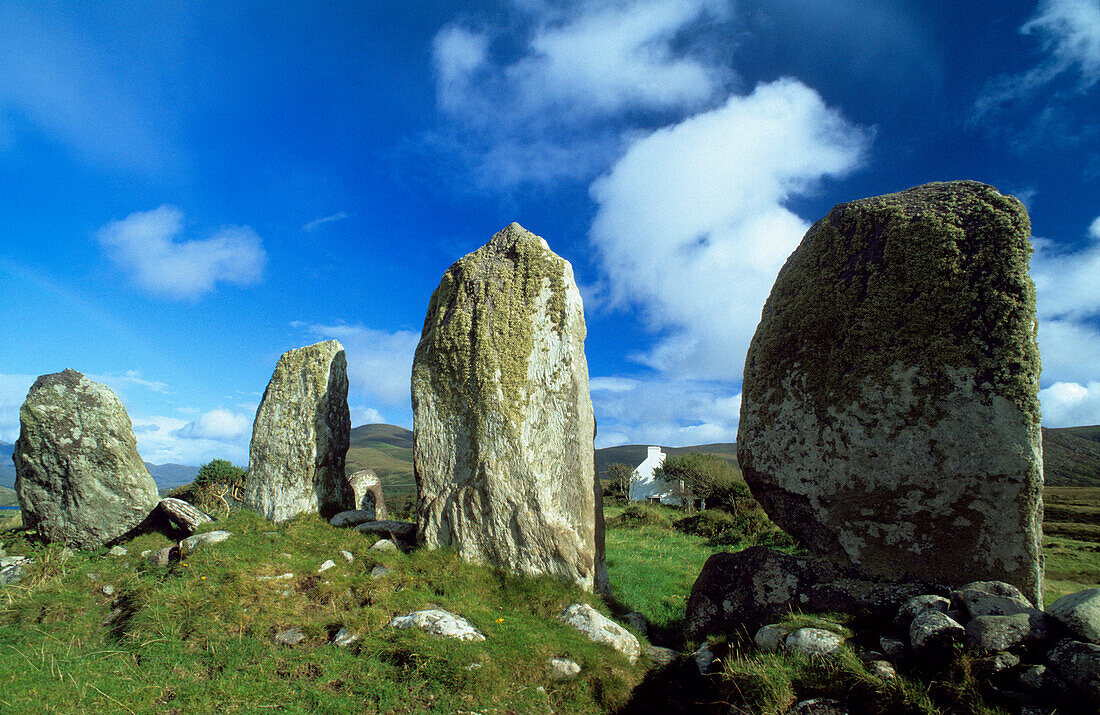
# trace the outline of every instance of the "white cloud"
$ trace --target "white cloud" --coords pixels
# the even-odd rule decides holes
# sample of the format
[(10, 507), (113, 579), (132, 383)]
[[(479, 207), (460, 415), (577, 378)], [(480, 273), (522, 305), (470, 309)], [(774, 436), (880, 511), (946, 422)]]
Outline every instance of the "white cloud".
[(332, 326), (314, 325), (309, 328), (311, 333), (326, 339), (337, 339), (344, 345), (348, 362), (348, 370), (351, 389), (359, 394), (377, 399), (388, 405), (408, 408), (411, 398), (411, 377), (413, 356), (420, 337), (418, 332), (400, 330), (389, 332), (357, 326), (341, 325)]
[(172, 436), (194, 440), (208, 440), (231, 443), (238, 443), (244, 438), (250, 439), (253, 420), (246, 415), (235, 413), (222, 407), (218, 407), (202, 414), (197, 418), (174, 432)]
[(338, 212), (338, 213), (316, 219), (302, 226), (302, 232), (311, 233), (315, 231), (321, 226), (330, 223), (334, 223), (346, 219), (349, 215), (345, 212)]
[(1064, 320), (1039, 320), (1038, 340), (1042, 361), (1042, 383), (1047, 384), (1060, 381), (1086, 382), (1100, 376), (1100, 330), (1088, 323)]
[(19, 410), (26, 399), (30, 389), (37, 377), (29, 375), (15, 374), (0, 374), (0, 440), (13, 444), (18, 437), (20, 430)]
[(1100, 382), (1092, 381), (1085, 384), (1058, 382), (1045, 389), (1040, 391), (1044, 427), (1061, 427), (1100, 424)]
[[(975, 102), (975, 120), (979, 122), (984, 117), (999, 110), (1014, 100), (1030, 97), (1060, 77), (1071, 74), (1076, 75), (1078, 92), (1087, 90), (1100, 79), (1100, 17), (1095, 0), (1045, 0), (1039, 4), (1034, 15), (1020, 28), (1020, 32), (1037, 38), (1046, 54), (1045, 58), (1032, 68), (1018, 74), (996, 77), (987, 84)], [(1046, 110), (1048, 114), (1055, 105), (1048, 102)]]
[(740, 379), (745, 353), (778, 270), (810, 225), (783, 205), (791, 197), (813, 191), (821, 178), (842, 176), (858, 166), (869, 142), (869, 134), (845, 121), (838, 111), (828, 108), (817, 93), (795, 80), (786, 79), (758, 86), (749, 96), (732, 96), (724, 105), (637, 140), (608, 174), (595, 182), (590, 190), (599, 207), (590, 235), (601, 255), (613, 300), (639, 302), (652, 326), (670, 333), (641, 360), (663, 372), (697, 378)]
[(377, 409), (360, 406), (350, 406), (351, 418), (352, 427), (368, 424), (373, 424), (386, 423), (386, 421), (381, 413)]
[(592, 397), (598, 427), (596, 441), (597, 448), (626, 443), (642, 443), (666, 446), (685, 446), (710, 443), (735, 441), (742, 396), (727, 384), (719, 382), (670, 379), (655, 376), (644, 379), (616, 377), (598, 377), (593, 379)]
[(507, 21), (489, 30), (455, 22), (438, 32), (432, 45), (438, 104), (454, 125), (432, 140), (468, 164), (484, 185), (503, 191), (520, 184), (592, 177), (621, 149), (625, 125), (633, 126), (655, 115), (678, 117), (718, 101), (733, 74), (708, 58), (689, 30), (703, 23), (723, 21), (728, 15), (728, 4), (720, 0), (648, 0), (632, 3), (584, 2), (567, 5), (516, 3)]
[(221, 282), (249, 285), (259, 281), (266, 258), (260, 237), (248, 226), (224, 226), (208, 238), (185, 241), (177, 240), (183, 231), (183, 213), (177, 208), (166, 204), (154, 210), (134, 213), (122, 220), (111, 222), (97, 233), (98, 241), (113, 261), (126, 271), (142, 288), (174, 298), (195, 298), (214, 289), (216, 283)]
[(229, 460), (235, 464), (247, 465), (249, 457), (249, 435), (243, 435), (232, 441), (204, 438), (199, 436), (185, 437), (180, 435), (193, 423), (173, 417), (142, 415), (133, 415), (132, 419), (139, 453), (144, 461), (156, 464), (173, 463), (177, 464), (200, 465), (216, 458)]

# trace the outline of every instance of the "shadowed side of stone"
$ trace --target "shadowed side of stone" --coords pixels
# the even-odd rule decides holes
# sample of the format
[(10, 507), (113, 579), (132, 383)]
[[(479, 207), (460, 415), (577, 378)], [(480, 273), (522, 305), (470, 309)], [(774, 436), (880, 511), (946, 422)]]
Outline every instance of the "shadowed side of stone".
[(459, 260), (446, 272), (431, 299), (413, 367), (414, 467), (418, 490), (419, 539), (429, 548), (451, 546), (465, 559), (528, 575), (553, 574), (591, 589), (606, 582), (602, 545), (598, 543), (593, 444), (594, 424), (583, 344), (586, 332), (581, 299), (569, 263), (550, 251), (545, 241), (514, 223), (493, 236), (487, 245)]
[(1034, 287), (1028, 275), (1030, 223), (1020, 202), (976, 181), (927, 184), (904, 192), (840, 204), (811, 228), (777, 277), (746, 359), (738, 440), (739, 463), (753, 492), (772, 519), (818, 555), (862, 578), (960, 584), (980, 578), (1013, 583), (1035, 602), (1041, 602), (1042, 470)]
[(16, 470), (15, 487), (26, 526), (36, 527), (41, 538), (77, 548), (96, 548), (116, 539), (142, 523), (159, 502), (156, 485), (138, 454), (131, 422), (123, 405), (108, 387), (86, 379), (81, 373), (68, 369), (62, 372), (38, 377), (20, 411), (21, 430), (13, 454)]
[(283, 521), (304, 512), (318, 512), (326, 518), (352, 507), (353, 493), (345, 473), (346, 454), (350, 443), (350, 414), (347, 402), (348, 381), (344, 348), (333, 340), (287, 351), (280, 358), (255, 417), (244, 500), (248, 506), (269, 519)]

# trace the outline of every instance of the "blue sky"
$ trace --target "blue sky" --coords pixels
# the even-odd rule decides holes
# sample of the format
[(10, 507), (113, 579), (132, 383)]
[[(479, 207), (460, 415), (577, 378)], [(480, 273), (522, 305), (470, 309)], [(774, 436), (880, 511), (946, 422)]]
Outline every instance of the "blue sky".
[(335, 337), (348, 349), (353, 424), (382, 421), (411, 427), (408, 373), (429, 297), (447, 266), (515, 220), (572, 262), (586, 302), (587, 352), (601, 447), (628, 442), (682, 445), (735, 439), (744, 353), (775, 274), (810, 224), (836, 203), (938, 180), (976, 178), (1022, 198), (1032, 215), (1039, 300), (1044, 425), (1100, 424), (1100, 12), (1096, 0), (1021, 2), (695, 0), (346, 3), (55, 2), (6, 0), (0, 12), (0, 441), (17, 438), (19, 406), (35, 376), (71, 367), (113, 387), (128, 407), (146, 461), (197, 464), (219, 456), (246, 464), (252, 418), (279, 354), (293, 347)]

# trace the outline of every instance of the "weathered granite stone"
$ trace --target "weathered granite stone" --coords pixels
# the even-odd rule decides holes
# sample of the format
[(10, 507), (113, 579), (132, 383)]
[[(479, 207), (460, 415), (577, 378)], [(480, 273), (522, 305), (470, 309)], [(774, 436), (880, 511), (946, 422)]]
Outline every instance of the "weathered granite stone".
[(350, 414), (347, 402), (348, 382), (344, 349), (338, 341), (333, 340), (287, 351), (280, 358), (256, 414), (251, 442), (249, 467), (245, 487), (244, 501), (253, 510), (275, 521), (285, 520), (304, 512), (318, 512), (325, 518), (352, 508), (353, 492), (345, 474), (345, 459), (350, 440)]
[(277, 633), (274, 637), (274, 641), (279, 644), (289, 646), (294, 646), (306, 639), (306, 635), (297, 627), (292, 627)]
[(75, 548), (97, 548), (128, 533), (147, 518), (160, 500), (155, 483), (137, 452), (132, 424), (124, 407), (109, 387), (87, 380), (81, 373), (70, 369), (38, 377), (20, 410), (20, 435), (14, 446), (15, 484), (25, 527), (36, 527), (41, 538), (49, 542), (60, 542)]
[(358, 533), (376, 535), (391, 540), (402, 550), (407, 551), (415, 546), (417, 525), (410, 522), (388, 520), (384, 521), (372, 521), (361, 524), (354, 528)]
[(374, 509), (368, 510), (349, 510), (340, 512), (332, 516), (329, 521), (331, 525), (337, 527), (353, 527), (376, 520)]
[(1065, 596), (1059, 599), (1047, 609), (1048, 613), (1074, 635), (1078, 639), (1100, 645), (1100, 588), (1081, 590)]
[(825, 629), (810, 627), (802, 627), (788, 634), (784, 640), (784, 645), (787, 649), (800, 652), (809, 656), (825, 657), (833, 655), (839, 652), (845, 643), (845, 637)]
[(332, 637), (332, 644), (342, 648), (346, 648), (359, 640), (359, 636), (355, 634), (345, 627), (341, 627)]
[(1036, 344), (1035, 289), (1028, 275), (1030, 222), (1021, 203), (975, 181), (926, 184), (907, 191), (839, 205), (812, 227), (778, 275), (747, 355), (737, 447), (739, 463), (754, 495), (777, 523), (815, 553), (862, 577), (956, 585), (979, 578), (1010, 581), (1035, 603), (1041, 600), (1042, 466), (1038, 402), (1039, 352)]
[(759, 649), (764, 652), (775, 652), (780, 650), (784, 645), (784, 641), (788, 633), (787, 629), (778, 624), (767, 624), (758, 629), (754, 636), (754, 642)]
[(201, 546), (215, 544), (225, 540), (232, 536), (232, 533), (224, 530), (216, 530), (194, 535), (185, 539), (181, 542), (181, 546), (185, 546), (189, 550), (193, 550)]
[(362, 470), (350, 475), (349, 482), (353, 492), (353, 509), (373, 513), (372, 519), (381, 520), (388, 520), (388, 512), (386, 508), (384, 495), (380, 481), (373, 470)]
[(962, 607), (970, 617), (1011, 615), (1021, 613), (1039, 613), (1017, 587), (1010, 584), (996, 581), (979, 581), (967, 584), (951, 592), (952, 600)]
[(965, 635), (965, 630), (960, 624), (941, 612), (932, 610), (927, 610), (912, 620), (909, 630), (909, 634), (912, 648), (916, 653), (925, 654), (938, 651), (951, 643), (962, 641)]
[(575, 677), (580, 673), (581, 669), (580, 665), (571, 659), (567, 658), (551, 658), (548, 660), (549, 678), (552, 681), (562, 681), (569, 680)]
[(996, 616), (979, 616), (972, 619), (965, 625), (965, 636), (967, 644), (980, 651), (991, 652), (1005, 651), (1020, 646), (1032, 646), (1047, 640), (1051, 632), (1048, 618), (1040, 612), (1031, 614), (1025, 613)]
[(922, 594), (908, 599), (899, 609), (895, 621), (899, 625), (907, 627), (915, 617), (928, 610), (935, 610), (946, 613), (950, 608), (950, 599), (941, 596), (929, 594)]
[(679, 656), (678, 652), (672, 649), (651, 644), (645, 646), (644, 651), (647, 658), (658, 667), (664, 667), (669, 665), (677, 660)]
[(1100, 705), (1100, 646), (1067, 639), (1062, 639), (1047, 654), (1047, 660), (1061, 678), (1067, 682), (1094, 706)]
[(513, 223), (492, 237), (485, 246), (459, 260), (446, 272), (432, 297), (413, 365), (414, 467), (418, 490), (418, 539), (430, 549), (449, 545), (464, 559), (527, 575), (551, 574), (570, 580), (591, 591), (607, 587), (597, 496), (601, 493), (594, 474), (593, 439), (595, 430), (583, 344), (586, 333), (581, 298), (569, 263), (551, 252), (544, 240)]
[(1017, 666), (1020, 662), (1019, 656), (1008, 652), (1002, 652), (987, 657), (974, 659), (972, 663), (973, 672), (977, 675), (985, 677), (989, 677), (1013, 667)]
[(394, 628), (403, 629), (416, 628), (434, 636), (452, 638), (461, 640), (484, 641), (485, 637), (465, 619), (442, 609), (429, 609), (394, 618), (389, 625)]
[(560, 621), (572, 626), (581, 632), (594, 642), (606, 644), (623, 654), (633, 664), (641, 653), (641, 646), (636, 637), (620, 625), (605, 616), (588, 604), (576, 603), (566, 608), (558, 617)]

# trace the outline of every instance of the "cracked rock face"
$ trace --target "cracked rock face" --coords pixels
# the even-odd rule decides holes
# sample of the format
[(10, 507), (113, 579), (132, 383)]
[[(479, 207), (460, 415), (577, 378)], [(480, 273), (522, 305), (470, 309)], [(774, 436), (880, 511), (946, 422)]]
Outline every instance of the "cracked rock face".
[(138, 453), (132, 424), (124, 407), (109, 387), (88, 380), (81, 373), (70, 369), (38, 377), (20, 411), (21, 432), (14, 448), (16, 488), (25, 525), (37, 527), (39, 534), (48, 542), (60, 542), (75, 548), (96, 548), (123, 535), (142, 522), (160, 501), (156, 486)]
[(1028, 275), (1030, 222), (1020, 202), (976, 181), (928, 184), (907, 191), (839, 205), (812, 227), (778, 275), (746, 358), (737, 458), (753, 493), (776, 522), (815, 553), (860, 576), (899, 581), (922, 581), (956, 585), (980, 579), (1010, 582), (1038, 605), (1041, 600), (1042, 471), (1034, 287)]
[(414, 466), (418, 490), (418, 539), (430, 549), (449, 545), (467, 560), (530, 576), (549, 574), (570, 580), (589, 590), (606, 588), (602, 514), (594, 470), (593, 436), (595, 431), (584, 346), (586, 332), (581, 298), (569, 263), (550, 251), (545, 241), (513, 223), (492, 237), (488, 244), (459, 260), (446, 272), (432, 297), (413, 365)]
[(350, 441), (350, 414), (347, 402), (348, 383), (345, 351), (338, 341), (332, 340), (288, 351), (280, 357), (255, 417), (244, 501), (255, 511), (274, 521), (283, 521), (304, 512), (319, 512), (325, 519), (352, 508), (353, 492), (345, 473), (345, 460)]

